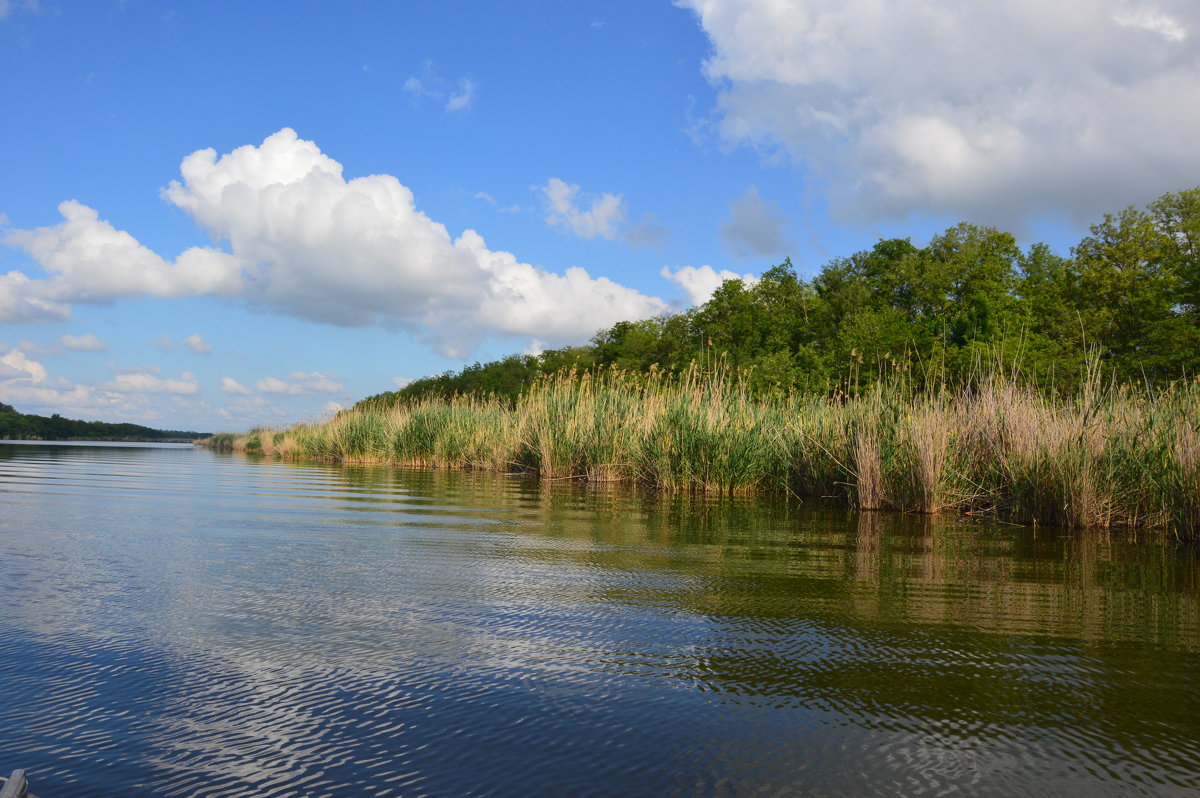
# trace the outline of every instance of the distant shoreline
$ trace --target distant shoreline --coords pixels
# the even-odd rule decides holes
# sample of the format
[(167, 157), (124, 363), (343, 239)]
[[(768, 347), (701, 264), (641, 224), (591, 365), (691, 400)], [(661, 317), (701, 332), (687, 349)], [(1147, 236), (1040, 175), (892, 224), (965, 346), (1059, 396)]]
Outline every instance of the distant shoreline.
[(211, 436), (211, 434), (206, 434), (198, 438), (147, 438), (133, 437), (111, 438), (52, 438), (54, 439), (0, 437), (0, 443), (42, 443), (46, 444), (63, 443), (94, 443), (98, 444), (111, 443), (165, 443), (198, 445)]
[(10, 405), (0, 403), (0, 440), (23, 441), (59, 441), (72, 442), (85, 441), (108, 442), (160, 442), (189, 443), (211, 437), (212, 433), (170, 429), (163, 430), (125, 422), (117, 423), (68, 419), (56, 414), (48, 417), (22, 413)]

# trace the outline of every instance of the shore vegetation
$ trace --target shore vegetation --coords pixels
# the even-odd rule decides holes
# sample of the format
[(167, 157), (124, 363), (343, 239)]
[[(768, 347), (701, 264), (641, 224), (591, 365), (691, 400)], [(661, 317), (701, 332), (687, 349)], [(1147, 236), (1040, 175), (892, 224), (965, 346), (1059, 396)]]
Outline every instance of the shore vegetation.
[(662, 490), (839, 498), (862, 510), (891, 509), (917, 513), (966, 512), (1018, 523), (1092, 529), (1143, 528), (1200, 538), (1200, 191), (1199, 187), (1105, 217), (1064, 257), (1039, 244), (1022, 251), (1011, 234), (969, 224), (956, 225), (919, 248), (906, 239), (881, 240), (870, 250), (833, 260), (807, 281), (785, 260), (751, 284), (729, 279), (704, 303), (683, 313), (617, 324), (596, 334), (589, 344), (477, 364), (364, 399), (327, 422), (212, 436), (208, 446), (273, 456), (526, 473), (545, 479), (645, 485)]
[(1050, 396), (1002, 376), (981, 377), (971, 389), (915, 391), (902, 380), (881, 382), (858, 394), (754, 396), (747, 379), (727, 370), (689, 369), (677, 376), (619, 371), (567, 373), (540, 379), (516, 399), (479, 395), (421, 399), (384, 408), (365, 406), (343, 411), (329, 422), (214, 436), (205, 443), (214, 448), (282, 457), (437, 468), (523, 472), (546, 479), (646, 485), (660, 490), (836, 498), (862, 510), (889, 509), (921, 513), (958, 512), (985, 515), (1017, 523), (1094, 529), (1131, 528), (1160, 529), (1188, 539), (1200, 536), (1200, 383), (1178, 384), (1153, 395), (1085, 375), (1082, 390), (1068, 398)]

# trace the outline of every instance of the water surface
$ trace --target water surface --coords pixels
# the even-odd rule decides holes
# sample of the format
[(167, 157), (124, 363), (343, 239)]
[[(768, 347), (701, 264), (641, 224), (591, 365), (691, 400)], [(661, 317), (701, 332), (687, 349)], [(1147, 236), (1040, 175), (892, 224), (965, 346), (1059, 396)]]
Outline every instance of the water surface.
[(1200, 788), (1200, 562), (1193, 546), (994, 526), (957, 519), (917, 519), (775, 503), (604, 492), (501, 476), (271, 462), (178, 447), (0, 444), (0, 770), (28, 768), (38, 796), (526, 795), (530, 794), (1187, 795)]

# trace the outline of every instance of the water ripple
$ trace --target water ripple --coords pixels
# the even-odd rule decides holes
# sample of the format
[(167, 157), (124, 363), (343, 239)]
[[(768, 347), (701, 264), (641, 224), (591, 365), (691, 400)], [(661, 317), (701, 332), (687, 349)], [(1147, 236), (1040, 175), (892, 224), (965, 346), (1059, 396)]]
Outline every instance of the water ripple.
[(1195, 550), (1162, 544), (1064, 538), (961, 523), (869, 516), (746, 501), (611, 493), (496, 476), (282, 463), (175, 448), (0, 445), (0, 769), (28, 768), (42, 797), (121, 795), (202, 796), (631, 794), (993, 795), (1184, 795), (1200, 788), (1200, 572)]

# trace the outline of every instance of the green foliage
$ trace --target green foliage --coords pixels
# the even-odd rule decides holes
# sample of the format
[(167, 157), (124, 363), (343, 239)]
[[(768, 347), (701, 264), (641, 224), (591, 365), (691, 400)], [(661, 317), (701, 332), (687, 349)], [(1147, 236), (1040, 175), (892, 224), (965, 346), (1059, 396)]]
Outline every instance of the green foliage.
[(368, 397), (359, 406), (384, 408), (426, 398), (460, 395), (492, 395), (510, 403), (547, 375), (614, 368), (634, 373), (681, 373), (695, 363), (702, 371), (724, 366), (744, 374), (749, 392), (758, 397), (791, 392), (857, 395), (883, 381), (901, 377), (914, 387), (978, 384), (979, 375), (1003, 370), (1051, 392), (1071, 393), (1081, 385), (1085, 353), (1097, 353), (1107, 373), (1118, 382), (1162, 386), (1200, 373), (1200, 192), (1199, 188), (1161, 197), (1142, 212), (1132, 208), (1103, 218), (1066, 258), (1037, 243), (1023, 251), (1009, 233), (965, 223), (950, 228), (921, 248), (904, 239), (881, 240), (871, 249), (829, 262), (810, 280), (800, 279), (789, 259), (767, 270), (751, 288), (736, 280), (726, 281), (705, 304), (681, 313), (640, 321), (623, 321), (597, 333), (588, 345), (511, 357), (416, 381), (402, 390)]

